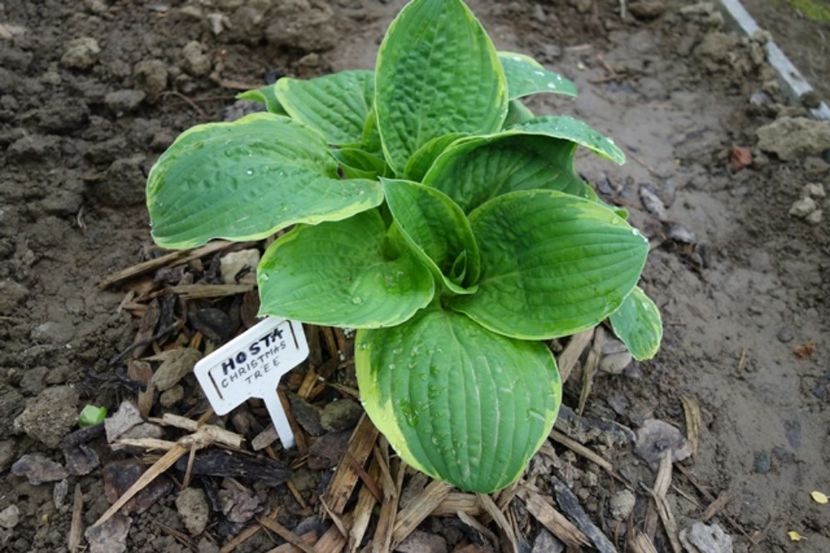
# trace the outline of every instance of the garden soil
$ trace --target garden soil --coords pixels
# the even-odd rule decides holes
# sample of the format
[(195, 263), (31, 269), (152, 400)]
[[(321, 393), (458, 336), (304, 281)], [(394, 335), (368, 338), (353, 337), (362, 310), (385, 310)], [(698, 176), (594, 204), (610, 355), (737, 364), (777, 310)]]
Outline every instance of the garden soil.
[[(624, 206), (653, 245), (642, 284), (662, 309), (665, 331), (662, 350), (653, 361), (630, 365), (620, 374), (596, 373), (585, 411), (592, 417), (612, 420), (636, 431), (660, 419), (689, 434), (682, 401), (699, 404), (702, 422), (696, 452), (681, 464), (698, 485), (676, 471), (669, 504), (681, 530), (700, 520), (712, 498), (724, 493), (729, 501), (711, 520), (733, 538), (734, 550), (830, 552), (830, 507), (810, 499), (814, 489), (830, 494), (830, 378), (828, 225), (811, 209), (812, 222), (788, 214), (807, 183), (830, 185), (827, 152), (802, 150), (786, 161), (758, 148), (757, 129), (782, 117), (803, 115), (800, 107), (787, 105), (763, 60), (761, 44), (728, 32), (712, 5), (654, 1), (631, 2), (624, 20), (615, 0), (470, 2), (500, 48), (527, 52), (576, 81), (582, 94), (576, 100), (546, 96), (532, 101), (536, 110), (574, 114), (616, 139), (629, 156), (623, 168), (580, 154), (577, 166), (608, 200)], [(31, 484), (18, 458), (37, 453), (66, 466), (59, 444), (72, 429), (77, 411), (86, 403), (104, 404), (113, 412), (123, 399), (134, 399), (138, 388), (114, 357), (134, 342), (140, 319), (130, 315), (125, 288), (97, 286), (107, 275), (158, 254), (150, 239), (142, 186), (150, 165), (181, 131), (196, 123), (234, 117), (249, 107), (235, 103), (233, 95), (245, 85), (257, 86), (283, 74), (309, 77), (335, 70), (372, 66), (376, 47), (401, 1), (227, 0), (132, 2), (121, 0), (0, 1), (0, 516), (0, 551), (65, 552), (76, 483), (84, 495), (83, 524), (92, 524), (113, 499), (100, 467), (83, 476), (66, 476), (58, 466), (50, 483)], [(182, 482), (175, 468), (152, 508), (133, 516), (124, 544), (134, 552), (216, 551), (230, 533), (221, 513), (211, 512), (207, 536), (190, 538), (177, 509), (171, 482)], [(622, 525), (615, 525), (609, 505), (624, 487), (557, 444), (553, 466), (534, 459), (532, 471), (548, 471), (568, 483), (590, 516), (623, 550)], [(639, 497), (632, 519), (639, 526), (654, 479), (654, 470), (628, 445), (611, 444), (601, 432), (581, 436), (584, 444), (608, 457)], [(446, 551), (468, 541), (487, 543), (456, 519), (430, 519), (422, 525), (424, 540), (409, 551)], [(294, 529), (303, 510), (283, 487), (255, 487), (261, 501), (281, 505), (279, 520)], [(295, 488), (314, 509), (331, 472), (303, 467), (291, 477)], [(141, 461), (141, 456), (112, 452), (101, 436), (90, 444), (103, 464)], [(235, 551), (264, 551), (281, 542), (262, 531)], [(547, 552), (536, 525), (526, 519), (525, 544)], [(574, 377), (567, 383), (565, 403), (576, 409), (581, 381)], [(776, 135), (778, 152), (801, 137), (794, 131)], [(186, 397), (173, 411), (197, 417), (190, 409), (198, 399)], [(660, 551), (672, 550), (661, 531), (654, 539)], [(793, 544), (787, 532), (796, 531), (807, 539)], [(255, 425), (267, 422), (258, 409)], [(816, 207), (827, 201), (814, 193)]]

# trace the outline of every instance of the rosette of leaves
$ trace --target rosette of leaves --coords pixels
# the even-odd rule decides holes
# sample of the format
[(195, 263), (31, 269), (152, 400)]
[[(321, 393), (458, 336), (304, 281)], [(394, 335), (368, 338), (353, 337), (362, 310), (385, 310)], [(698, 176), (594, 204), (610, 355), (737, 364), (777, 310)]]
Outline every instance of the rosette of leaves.
[(317, 324), (357, 329), (355, 359), (361, 398), (368, 415), (407, 464), (467, 491), (491, 492), (513, 483), (551, 431), (561, 400), (561, 384), (555, 360), (545, 341), (584, 331), (611, 317), (612, 327), (639, 360), (654, 356), (662, 330), (658, 309), (637, 286), (649, 245), (619, 212), (602, 203), (573, 168), (574, 151), (580, 146), (620, 164), (625, 160), (620, 148), (584, 123), (566, 116), (534, 116), (519, 99), (535, 93), (577, 94), (574, 84), (525, 55), (497, 52), (481, 24), (461, 0), (413, 0), (394, 19), (380, 47), (375, 70), (346, 71), (309, 80), (287, 78), (241, 96), (262, 102), (268, 110), (232, 122), (201, 125), (184, 132), (156, 163), (148, 177), (147, 196), (154, 240), (165, 248), (191, 248), (215, 238), (244, 241), (263, 239), (291, 226), (268, 247), (257, 270), (262, 313)]

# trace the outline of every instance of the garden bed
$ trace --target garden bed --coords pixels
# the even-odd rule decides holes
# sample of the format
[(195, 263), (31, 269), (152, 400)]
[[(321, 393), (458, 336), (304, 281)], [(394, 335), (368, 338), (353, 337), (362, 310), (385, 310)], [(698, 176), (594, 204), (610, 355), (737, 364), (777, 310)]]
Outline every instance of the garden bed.
[[(375, 495), (400, 494), (396, 507), (374, 512), (364, 536), (377, 542), (390, 518), (419, 520), (417, 508), (434, 500), (437, 509), (404, 542), (405, 551), (509, 550), (510, 538), (539, 552), (559, 550), (542, 523), (564, 540), (569, 535), (545, 516), (546, 506), (564, 512), (594, 544), (600, 543), (588, 521), (622, 552), (633, 535), (645, 533), (660, 551), (672, 551), (651, 496), (661, 451), (670, 443), (677, 458), (665, 501), (686, 541), (695, 522), (718, 525), (740, 551), (830, 551), (830, 509), (811, 500), (810, 491), (827, 490), (829, 361), (827, 337), (828, 228), (811, 209), (800, 218), (788, 214), (807, 183), (830, 184), (830, 166), (820, 151), (787, 152), (801, 137), (795, 130), (764, 146), (789, 160), (759, 149), (756, 130), (778, 119), (803, 115), (802, 108), (786, 104), (762, 58), (760, 45), (720, 27), (720, 15), (703, 4), (632, 2), (623, 21), (617, 2), (470, 2), (500, 48), (530, 53), (579, 84), (579, 99), (539, 98), (531, 104), (541, 112), (571, 113), (616, 139), (629, 157), (622, 169), (581, 154), (578, 168), (607, 201), (629, 208), (632, 221), (653, 243), (643, 285), (664, 312), (664, 346), (655, 361), (619, 367), (597, 334), (552, 345), (562, 367), (573, 363), (555, 436), (532, 462), (522, 488), (492, 498), (505, 512), (506, 526), (487, 513), (488, 500), (449, 492), (410, 472), (389, 489), (377, 471), (398, 466), (366, 422), (359, 423), (349, 333), (307, 326), (311, 357), (282, 381), (302, 443), (291, 452), (268, 440), (268, 414), (256, 401), (221, 419), (212, 417), (192, 375), (173, 382), (164, 395), (144, 393), (147, 378), (163, 364), (146, 358), (167, 349), (180, 352), (164, 371), (193, 351), (210, 349), (251, 324), (257, 297), (242, 273), (223, 279), (222, 261), (232, 249), (262, 250), (262, 244), (211, 247), (187, 258), (164, 259), (149, 238), (143, 186), (148, 168), (179, 132), (198, 122), (235, 118), (254, 106), (234, 102), (233, 94), (284, 74), (311, 77), (333, 70), (372, 66), (377, 43), (401, 2), (280, 2), (268, 9), (235, 2), (50, 2), (0, 4), (0, 147), (5, 149), (0, 194), (0, 430), (0, 550), (49, 552), (67, 549), (70, 530), (90, 527), (161, 453), (146, 449), (113, 450), (103, 429), (78, 432), (73, 422), (83, 404), (106, 405), (113, 414), (125, 399), (153, 418), (171, 414), (222, 426), (247, 440), (241, 448), (215, 447), (196, 453), (188, 471), (189, 451), (106, 526), (111, 535), (89, 535), (132, 551), (214, 551), (238, 539), (234, 551), (266, 551), (284, 542), (283, 526), (324, 551), (338, 550), (338, 527), (371, 512)], [(167, 421), (133, 435), (173, 441), (192, 433)], [(123, 279), (112, 275), (152, 259), (160, 260)], [(184, 481), (205, 495), (177, 500)], [(792, 545), (788, 531), (797, 531), (807, 540)]]

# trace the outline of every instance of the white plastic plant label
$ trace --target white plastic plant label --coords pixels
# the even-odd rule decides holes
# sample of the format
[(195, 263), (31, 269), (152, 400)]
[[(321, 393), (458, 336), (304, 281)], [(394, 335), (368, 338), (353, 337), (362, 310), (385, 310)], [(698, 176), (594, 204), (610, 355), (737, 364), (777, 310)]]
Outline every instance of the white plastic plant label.
[(287, 417), (276, 391), (280, 378), (307, 358), (309, 353), (308, 347), (301, 324), (293, 321), (268, 317), (196, 363), (194, 372), (204, 392), (217, 415), (224, 415), (251, 397), (263, 400), (276, 429), (277, 434), (285, 448), (293, 447), (295, 442)]

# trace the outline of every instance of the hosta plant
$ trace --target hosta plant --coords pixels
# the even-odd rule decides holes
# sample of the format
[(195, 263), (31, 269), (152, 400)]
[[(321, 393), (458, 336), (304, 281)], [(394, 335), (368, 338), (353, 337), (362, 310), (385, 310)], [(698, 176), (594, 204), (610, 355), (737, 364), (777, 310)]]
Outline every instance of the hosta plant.
[(661, 338), (660, 312), (637, 286), (649, 243), (625, 221), (625, 213), (604, 204), (574, 170), (574, 154), (579, 145), (618, 164), (625, 160), (620, 148), (584, 123), (566, 116), (534, 116), (519, 99), (537, 93), (577, 94), (573, 84), (525, 55), (497, 51), (479, 22), (461, 0), (413, 0), (394, 19), (380, 47), (375, 70), (346, 71), (309, 80), (287, 78), (242, 96), (262, 102), (267, 110), (232, 122), (199, 125), (183, 133), (155, 164), (148, 178), (147, 199), (155, 242), (166, 248), (191, 248), (215, 238), (244, 241), (263, 239), (291, 226), (268, 247), (257, 270), (262, 313), (314, 324), (356, 328), (355, 362), (361, 398), (368, 415), (407, 464), (467, 491), (491, 492), (515, 481), (551, 431), (561, 399), (561, 381), (547, 341), (586, 330), (607, 320), (638, 360), (654, 356)]

